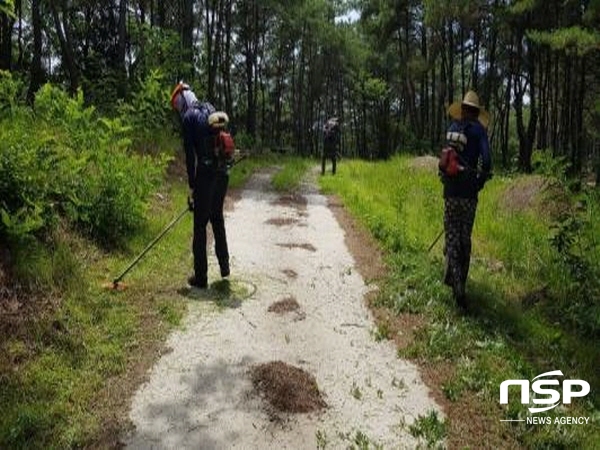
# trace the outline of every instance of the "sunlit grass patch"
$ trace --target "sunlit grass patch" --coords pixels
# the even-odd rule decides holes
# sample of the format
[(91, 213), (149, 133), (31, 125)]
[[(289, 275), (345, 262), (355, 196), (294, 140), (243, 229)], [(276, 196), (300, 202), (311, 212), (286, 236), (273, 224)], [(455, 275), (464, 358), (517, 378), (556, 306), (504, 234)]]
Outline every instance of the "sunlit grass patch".
[(284, 157), (278, 159), (277, 164), (284, 166), (277, 173), (273, 175), (271, 183), (274, 188), (278, 191), (287, 191), (287, 192), (295, 190), (300, 184), (311, 164), (310, 160), (304, 158), (294, 157)]
[(412, 425), (409, 426), (409, 430), (412, 435), (425, 441), (426, 447), (431, 449), (436, 448), (444, 448), (443, 443), (446, 433), (446, 428), (445, 421), (439, 419), (436, 411), (432, 411), (426, 415), (419, 416)]
[[(590, 273), (598, 269), (594, 254), (600, 222), (596, 214), (600, 204), (592, 192), (577, 202), (587, 216), (587, 222), (564, 222), (556, 229), (556, 216), (545, 212), (545, 202), (552, 202), (537, 180), (498, 176), (490, 181), (480, 195), (473, 235), (473, 250), (467, 292), (470, 308), (465, 316), (456, 308), (449, 289), (442, 283), (444, 236), (428, 251), (443, 228), (442, 186), (434, 168), (412, 166), (408, 157), (396, 157), (386, 162), (345, 161), (335, 177), (324, 177), (320, 181), (323, 192), (336, 194), (382, 244), (385, 250), (389, 274), (374, 305), (387, 307), (391, 312), (421, 314), (426, 324), (418, 329), (412, 342), (400, 351), (401, 355), (432, 364), (442, 361), (453, 366), (452, 376), (442, 382), (441, 390), (450, 401), (456, 401), (465, 394), (473, 393), (490, 419), (499, 422), (505, 413), (497, 408), (499, 383), (507, 379), (530, 379), (545, 371), (561, 369), (567, 378), (583, 378), (594, 387), (600, 380), (596, 367), (600, 358), (600, 352), (592, 335), (586, 335), (582, 323), (592, 328), (591, 309), (585, 320), (571, 309), (566, 296), (575, 294), (580, 282), (572, 279), (580, 261)], [(499, 432), (510, 432), (522, 445), (542, 449), (546, 444), (589, 447), (600, 438), (599, 428), (594, 425), (565, 431), (561, 428), (530, 429), (502, 426)], [(568, 413), (598, 417), (598, 394), (593, 392), (584, 400), (568, 409)], [(573, 238), (575, 244), (566, 249), (575, 252), (575, 258), (566, 259), (557, 251), (556, 236), (560, 231), (569, 246)], [(528, 186), (530, 191), (514, 200), (506, 195), (520, 195), (519, 186)], [(509, 407), (514, 410), (527, 411), (520, 403)], [(450, 420), (469, 420), (465, 417), (451, 417)]]

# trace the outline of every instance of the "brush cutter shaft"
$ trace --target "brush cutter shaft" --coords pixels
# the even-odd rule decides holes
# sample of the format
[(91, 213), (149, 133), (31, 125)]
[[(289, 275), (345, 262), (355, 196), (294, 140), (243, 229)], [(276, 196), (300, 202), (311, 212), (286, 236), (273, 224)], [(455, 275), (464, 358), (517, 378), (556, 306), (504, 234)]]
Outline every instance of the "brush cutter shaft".
[(247, 154), (243, 154), (236, 160), (234, 160), (230, 166), (230, 168), (234, 167), (236, 165), (240, 162), (248, 157), (248, 155)]
[(113, 282), (114, 285), (118, 284), (123, 278), (140, 260), (146, 253), (156, 245), (160, 239), (182, 219), (189, 210), (189, 207), (186, 207), (176, 218), (172, 220), (162, 232), (135, 258), (130, 264)]
[(430, 252), (435, 245), (444, 233), (444, 229), (442, 229), (430, 246), (429, 245), (428, 252)]
[[(118, 277), (113, 280), (113, 286), (116, 286), (124, 277), (144, 256), (144, 255), (156, 245), (168, 231), (169, 231), (183, 218), (190, 209), (189, 204), (178, 216), (174, 218), (160, 234), (151, 242), (148, 245), (127, 267)], [(243, 155), (235, 161), (233, 161), (230, 167), (232, 167), (236, 165), (249, 155)]]

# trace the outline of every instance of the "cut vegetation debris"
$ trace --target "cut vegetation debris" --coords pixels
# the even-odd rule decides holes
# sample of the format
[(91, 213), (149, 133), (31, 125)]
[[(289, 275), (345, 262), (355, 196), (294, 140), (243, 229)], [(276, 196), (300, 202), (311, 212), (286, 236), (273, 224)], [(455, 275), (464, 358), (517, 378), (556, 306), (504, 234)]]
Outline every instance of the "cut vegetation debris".
[(282, 314), (288, 312), (297, 311), (300, 307), (297, 301), (294, 297), (288, 297), (284, 299), (274, 303), (269, 306), (268, 311), (273, 312), (278, 314)]
[(287, 195), (282, 195), (272, 202), (273, 205), (295, 207), (300, 209), (304, 209), (307, 204), (307, 199), (305, 196), (298, 194), (285, 194)]
[(276, 361), (255, 366), (251, 370), (252, 383), (257, 392), (263, 397), (279, 412), (294, 413), (306, 413), (322, 409), (327, 406), (318, 387), (314, 376), (299, 368), (280, 361)]
[(315, 246), (309, 243), (279, 243), (276, 245), (289, 249), (301, 249), (306, 250), (312, 252), (316, 252), (316, 250)]
[(299, 223), (299, 219), (295, 218), (285, 217), (279, 217), (277, 218), (272, 218), (265, 221), (266, 224), (277, 226), (285, 226), (294, 225)]

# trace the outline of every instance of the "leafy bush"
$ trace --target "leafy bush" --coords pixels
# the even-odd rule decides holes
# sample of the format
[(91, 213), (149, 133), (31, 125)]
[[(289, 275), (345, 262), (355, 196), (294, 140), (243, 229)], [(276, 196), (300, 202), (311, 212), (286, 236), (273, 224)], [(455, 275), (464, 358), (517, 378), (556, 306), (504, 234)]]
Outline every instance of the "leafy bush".
[(571, 193), (573, 205), (555, 220), (551, 227), (550, 243), (555, 251), (554, 258), (563, 270), (564, 278), (559, 290), (559, 300), (553, 307), (554, 313), (560, 321), (567, 322), (582, 333), (593, 336), (600, 334), (600, 244), (597, 240), (598, 233), (597, 212), (600, 208), (600, 196), (594, 189), (588, 189), (576, 195)]
[(10, 72), (0, 70), (0, 118), (10, 115), (17, 105), (19, 98), (19, 93), (22, 92), (22, 84), (11, 76)]
[(30, 119), (23, 117), (8, 124), (8, 120), (3, 121), (0, 136), (0, 211), (1, 217), (0, 234), (6, 234), (16, 237), (33, 233), (44, 228), (52, 226), (55, 221), (54, 207), (51, 183), (55, 183), (52, 167), (60, 163), (60, 152), (49, 145), (49, 140), (41, 134), (35, 137), (27, 136), (32, 124)]
[[(106, 246), (113, 246), (132, 233), (143, 223), (146, 198), (159, 181), (161, 173), (167, 162), (167, 157), (152, 158), (130, 153), (131, 129), (118, 118), (114, 119), (99, 118), (92, 107), (85, 107), (82, 93), (72, 98), (59, 88), (47, 84), (37, 93), (33, 112), (24, 106), (12, 106), (11, 117), (0, 115), (0, 239), (20, 240), (31, 235), (42, 237), (52, 230), (61, 219)], [(13, 90), (11, 77), (3, 77), (0, 81), (0, 104)]]
[(145, 215), (145, 203), (143, 202), (148, 196), (159, 181), (166, 159), (162, 158), (158, 161), (149, 157), (131, 156), (119, 150), (98, 154), (91, 165), (96, 173), (84, 187), (78, 202), (79, 206), (75, 211), (74, 222), (88, 234), (104, 245), (110, 245), (117, 244), (122, 238), (130, 236), (143, 224)]
[(158, 71), (152, 71), (148, 77), (142, 81), (134, 93), (130, 102), (121, 104), (119, 108), (120, 115), (131, 130), (134, 148), (147, 153), (155, 154), (165, 143), (170, 144), (169, 140), (173, 140), (173, 134), (168, 132), (173, 129), (172, 114), (169, 102), (169, 92), (165, 89), (164, 76)]
[[(554, 286), (555, 294), (558, 299), (551, 308), (557, 319), (585, 334), (596, 335), (600, 332), (600, 278), (600, 249), (596, 237), (598, 233), (597, 212), (600, 207), (600, 196), (597, 189), (581, 187), (578, 179), (570, 179), (568, 175), (570, 165), (566, 157), (554, 157), (551, 152), (537, 150), (532, 156), (532, 165), (536, 171), (554, 182), (553, 198), (546, 201), (550, 203), (561, 203), (558, 213), (551, 220), (549, 241), (553, 251), (553, 262), (558, 265), (561, 274), (560, 283)], [(556, 192), (564, 193), (560, 201), (557, 200)]]

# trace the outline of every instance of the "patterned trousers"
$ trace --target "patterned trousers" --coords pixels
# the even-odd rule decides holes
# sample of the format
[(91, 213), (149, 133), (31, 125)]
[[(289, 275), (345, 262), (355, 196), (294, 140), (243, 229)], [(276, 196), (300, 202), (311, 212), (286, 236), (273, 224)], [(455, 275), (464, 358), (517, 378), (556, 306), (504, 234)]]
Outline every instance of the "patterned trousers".
[(452, 197), (445, 198), (444, 215), (445, 245), (444, 250), (444, 254), (446, 258), (446, 269), (444, 281), (448, 286), (452, 287), (455, 298), (462, 298), (465, 294), (465, 286), (469, 270), (471, 249), (471, 237), (477, 206), (477, 200)]

